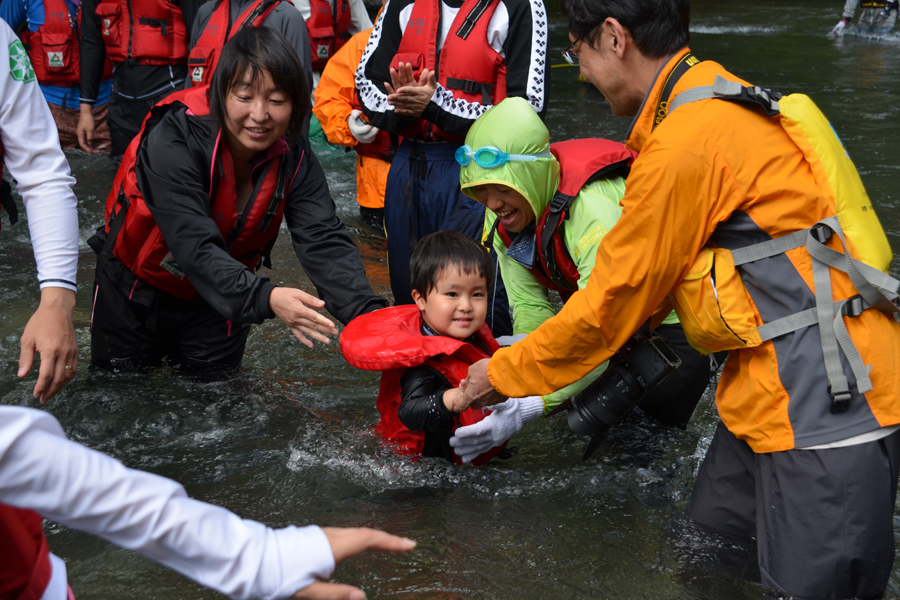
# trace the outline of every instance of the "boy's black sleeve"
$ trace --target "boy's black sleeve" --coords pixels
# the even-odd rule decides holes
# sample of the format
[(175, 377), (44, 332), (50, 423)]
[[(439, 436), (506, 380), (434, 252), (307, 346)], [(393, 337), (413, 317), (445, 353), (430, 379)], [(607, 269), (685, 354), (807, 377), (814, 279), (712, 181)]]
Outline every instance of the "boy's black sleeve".
[(447, 408), (443, 401), (443, 395), (445, 391), (453, 387), (440, 372), (431, 367), (425, 366), (409, 368), (401, 377), (401, 399), (398, 413), (400, 419), (404, 426), (413, 431), (433, 432), (437, 430), (452, 431), (456, 415)]

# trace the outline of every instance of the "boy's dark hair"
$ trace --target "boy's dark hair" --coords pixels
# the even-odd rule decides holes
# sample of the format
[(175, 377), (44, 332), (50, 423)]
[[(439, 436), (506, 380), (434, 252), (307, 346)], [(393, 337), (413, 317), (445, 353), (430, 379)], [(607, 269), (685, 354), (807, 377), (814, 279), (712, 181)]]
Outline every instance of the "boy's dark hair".
[(690, 0), (561, 0), (561, 11), (568, 22), (569, 30), (576, 39), (585, 40), (593, 47), (597, 39), (598, 27), (609, 17), (616, 19), (629, 31), (637, 47), (644, 56), (655, 58), (670, 55), (689, 44)]
[(305, 121), (310, 110), (310, 94), (305, 71), (292, 45), (283, 34), (267, 27), (249, 27), (240, 29), (225, 45), (210, 84), (210, 116), (222, 130), (226, 127), (226, 100), (228, 93), (242, 83), (245, 74), (249, 72), (251, 85), (255, 85), (264, 70), (270, 74), (276, 88), (282, 91), (290, 98), (292, 105), (291, 120), (286, 133), (288, 142), (293, 146), (300, 139)]
[(493, 262), (485, 249), (467, 236), (457, 231), (445, 230), (427, 235), (416, 244), (410, 259), (410, 274), (411, 288), (426, 297), (436, 286), (437, 279), (445, 269), (455, 266), (467, 274), (476, 272), (486, 280), (487, 289), (491, 291), (495, 275)]

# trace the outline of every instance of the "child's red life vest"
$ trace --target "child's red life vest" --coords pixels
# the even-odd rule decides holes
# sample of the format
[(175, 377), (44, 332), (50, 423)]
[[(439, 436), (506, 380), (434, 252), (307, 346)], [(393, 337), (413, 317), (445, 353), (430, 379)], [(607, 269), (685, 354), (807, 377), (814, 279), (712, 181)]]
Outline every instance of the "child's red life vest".
[(309, 0), (310, 8), (310, 17), (306, 22), (307, 30), (311, 49), (312, 69), (319, 72), (323, 70), (327, 62), (351, 37), (349, 33), (351, 18), (351, 12), (348, 0), (334, 0), (335, 7), (332, 11), (331, 0)]
[[(413, 5), (412, 11), (397, 52), (390, 65), (396, 69), (399, 63), (410, 63), (417, 80), (423, 68), (435, 72), (436, 81), (456, 98), (488, 106), (496, 104), (506, 98), (506, 67), (504, 58), (492, 48), (487, 40), (487, 29), (493, 13), (501, 3), (488, 0), (465, 0), (452, 23), (438, 59), (437, 45), (441, 29), (440, 16), (441, 4), (440, 0), (417, 0)], [(401, 132), (401, 136), (412, 139), (435, 141), (462, 141), (459, 137), (441, 131), (425, 119), (418, 119), (413, 125)]]
[(52, 572), (47, 541), (43, 531), (41, 515), (32, 510), (17, 508), (0, 502), (0, 598), (7, 600), (39, 600), (43, 595), (50, 581)]
[[(186, 278), (171, 253), (137, 185), (135, 165), (139, 144), (148, 131), (148, 123), (158, 123), (165, 111), (187, 107), (194, 118), (204, 118), (209, 112), (206, 86), (173, 93), (156, 105), (145, 120), (141, 130), (126, 150), (107, 200), (105, 213), (106, 231), (110, 233), (112, 223), (123, 208), (127, 211), (112, 253), (141, 280), (164, 292), (188, 300), (198, 295), (196, 289)], [(210, 174), (210, 214), (226, 242), (229, 254), (251, 270), (257, 269), (261, 258), (277, 235), (283, 216), (286, 200), (296, 169), (291, 170), (286, 155), (289, 149), (283, 140), (276, 142), (284, 147), (270, 150), (270, 160), (254, 167), (266, 169), (256, 194), (250, 200), (250, 211), (239, 232), (235, 234), (238, 221), (236, 185), (232, 158), (220, 131), (216, 139), (211, 164), (204, 167)]]
[[(400, 403), (400, 379), (407, 369), (425, 364), (436, 369), (453, 385), (466, 378), (469, 366), (480, 360), (491, 356), (475, 345), (445, 336), (426, 336), (421, 333), (422, 318), (416, 305), (402, 305), (382, 309), (356, 317), (341, 333), (340, 346), (346, 360), (357, 368), (373, 371), (383, 371), (377, 401), (381, 419), (376, 428), (383, 438), (395, 445), (402, 454), (421, 455), (424, 446), (425, 432), (411, 431), (402, 424), (398, 414)], [(465, 409), (459, 416), (459, 422), (454, 425), (454, 429), (479, 422), (487, 416), (479, 409)], [(499, 346), (484, 323), (475, 335), (478, 341), (493, 354)], [(505, 449), (505, 443), (475, 458), (471, 464), (483, 464)], [(454, 454), (453, 461), (461, 465), (461, 459)]]
[(158, 65), (185, 64), (188, 53), (188, 38), (180, 4), (166, 0), (100, 0), (96, 12), (100, 20), (102, 37), (110, 60), (118, 63), (130, 58), (143, 65)]
[(189, 78), (192, 86), (197, 87), (209, 84), (220, 57), (224, 44), (240, 30), (248, 26), (257, 27), (261, 26), (268, 16), (281, 0), (257, 0), (246, 9), (234, 22), (237, 27), (231, 28), (230, 11), (230, 0), (219, 0), (204, 30), (188, 57)]
[[(560, 181), (554, 198), (538, 219), (535, 232), (539, 259), (529, 271), (546, 288), (558, 291), (565, 302), (578, 288), (579, 272), (564, 242), (563, 231), (573, 202), (583, 187), (594, 181), (615, 174), (625, 178), (637, 154), (627, 148), (621, 143), (599, 138), (590, 138), (565, 141), (551, 144), (550, 149), (560, 164)], [(496, 232), (508, 249), (513, 242), (513, 238), (497, 219), (495, 223)]]

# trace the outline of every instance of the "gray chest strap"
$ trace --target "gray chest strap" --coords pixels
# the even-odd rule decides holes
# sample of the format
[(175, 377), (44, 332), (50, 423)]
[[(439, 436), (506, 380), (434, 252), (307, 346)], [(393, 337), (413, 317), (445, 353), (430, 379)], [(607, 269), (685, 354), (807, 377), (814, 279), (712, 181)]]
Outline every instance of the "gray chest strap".
[[(738, 266), (770, 257), (804, 246), (812, 258), (812, 267), (815, 289), (816, 307), (761, 325), (758, 330), (763, 342), (804, 328), (818, 324), (826, 371), (832, 397), (832, 412), (842, 412), (847, 409), (852, 395), (840, 361), (840, 351), (846, 356), (855, 378), (858, 392), (863, 395), (871, 390), (870, 365), (864, 365), (861, 356), (849, 336), (843, 317), (858, 317), (863, 311), (872, 308), (891, 313), (900, 311), (900, 282), (876, 269), (846, 254), (847, 243), (837, 217), (827, 217), (810, 228), (761, 243), (733, 250), (734, 266)], [(770, 117), (779, 113), (778, 100), (782, 96), (757, 87), (746, 87), (717, 75), (714, 85), (691, 88), (678, 95), (669, 105), (667, 115), (682, 105), (701, 100), (712, 99), (746, 102), (759, 105)], [(859, 295), (837, 302), (833, 301), (830, 273), (831, 267), (846, 273)], [(825, 246), (833, 233), (837, 234), (845, 250), (843, 254)]]

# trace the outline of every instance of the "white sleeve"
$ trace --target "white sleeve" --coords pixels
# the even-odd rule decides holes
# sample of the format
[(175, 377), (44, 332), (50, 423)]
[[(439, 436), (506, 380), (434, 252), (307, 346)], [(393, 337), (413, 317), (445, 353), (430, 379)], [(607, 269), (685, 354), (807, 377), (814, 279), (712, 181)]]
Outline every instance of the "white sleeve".
[(35, 77), (29, 60), (22, 44), (5, 22), (0, 22), (0, 68), (6, 72), (0, 73), (0, 139), (3, 145), (3, 161), (17, 184), (17, 189), (24, 203), (41, 287), (62, 287), (75, 290), (79, 240), (78, 233), (77, 201), (72, 188), (75, 182), (64, 154), (60, 148), (58, 133), (52, 116)]
[(349, 0), (351, 17), (348, 33), (352, 36), (374, 26), (368, 14), (363, 0)]
[(293, 3), (297, 9), (301, 14), (305, 21), (309, 20), (311, 16), (311, 6), (309, 0), (293, 0)]
[(335, 565), (329, 542), (320, 527), (272, 529), (254, 521), (241, 519), (225, 509), (188, 498), (182, 486), (163, 477), (124, 467), (119, 461), (67, 439), (56, 419), (42, 411), (20, 407), (0, 406), (0, 501), (17, 507), (31, 508), (51, 520), (139, 552), (211, 588), (237, 599), (271, 599), (287, 597), (317, 580), (330, 577)]

